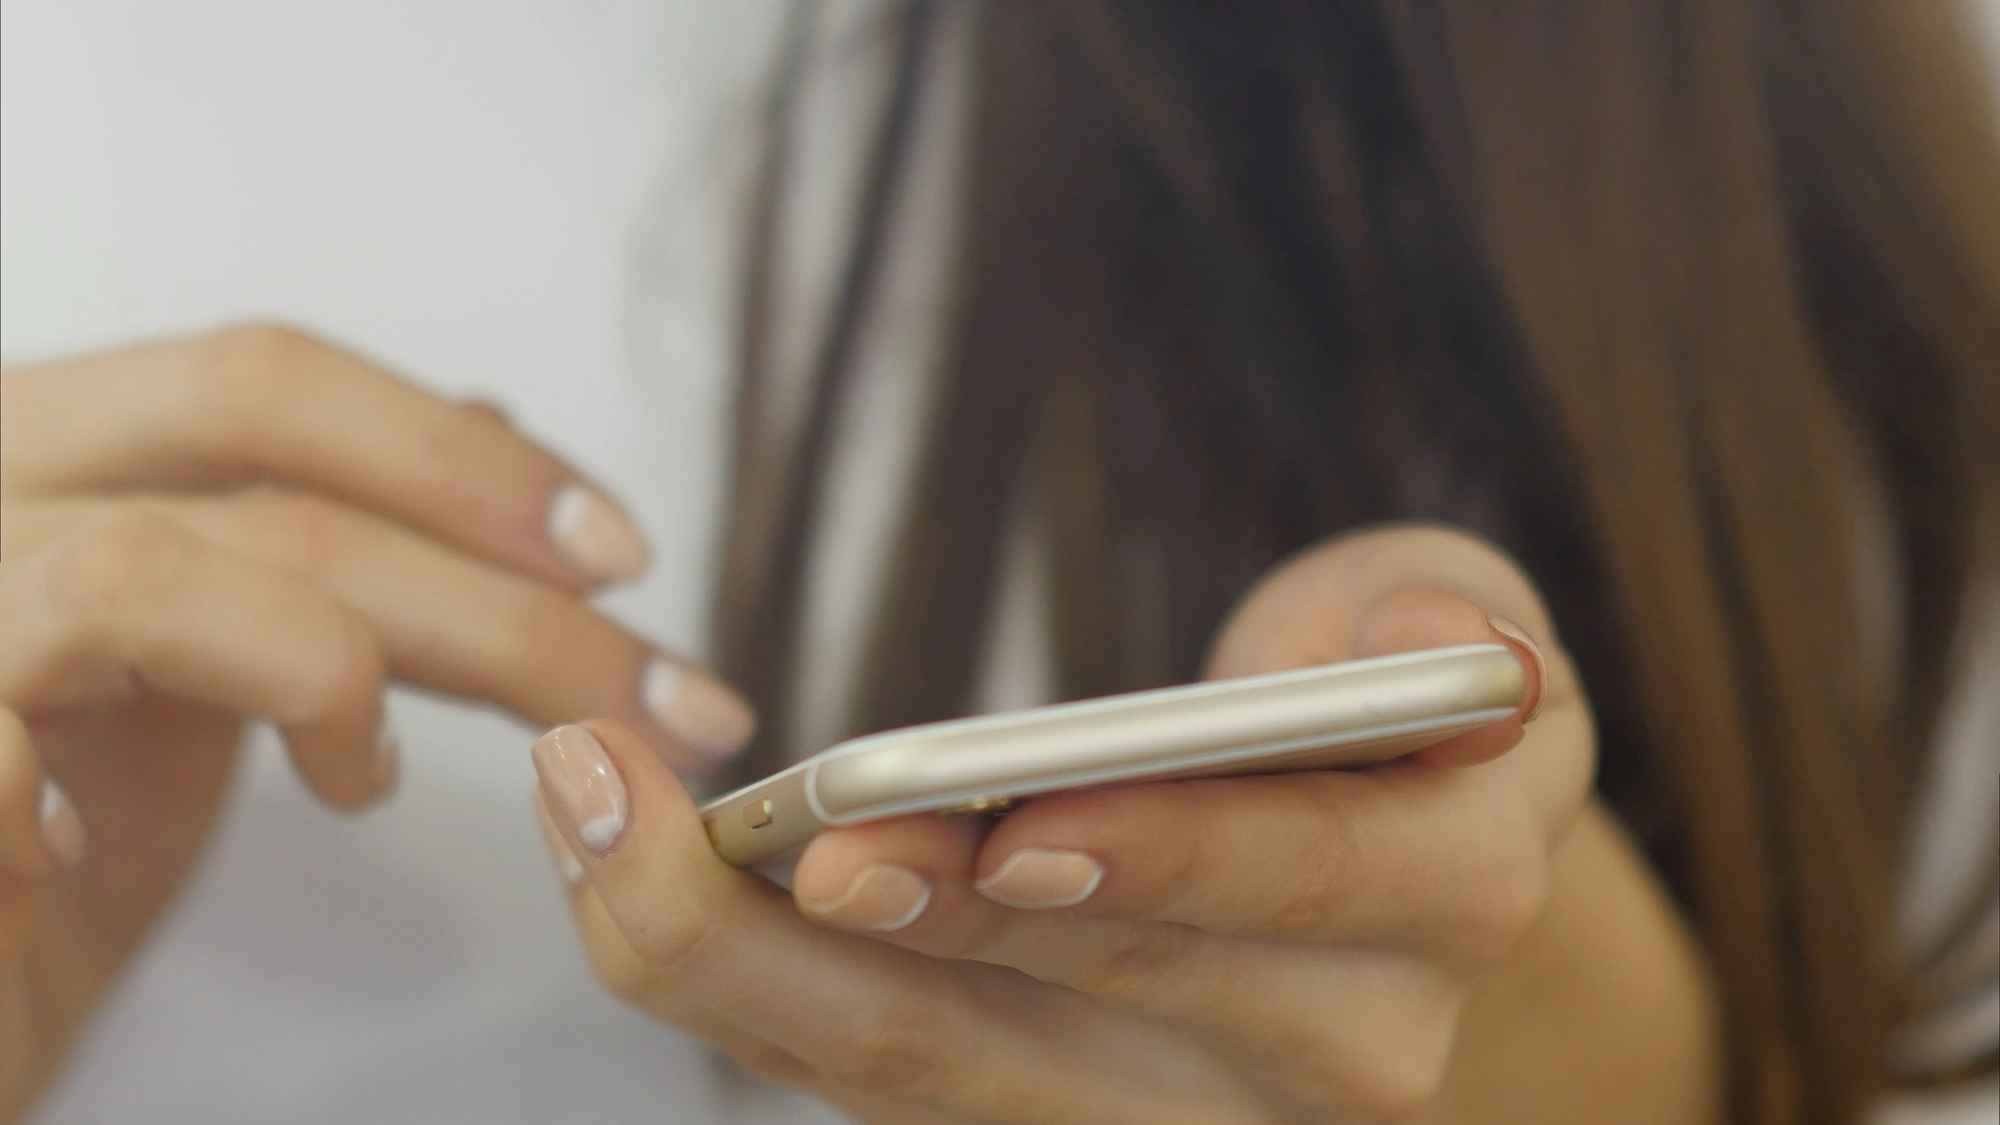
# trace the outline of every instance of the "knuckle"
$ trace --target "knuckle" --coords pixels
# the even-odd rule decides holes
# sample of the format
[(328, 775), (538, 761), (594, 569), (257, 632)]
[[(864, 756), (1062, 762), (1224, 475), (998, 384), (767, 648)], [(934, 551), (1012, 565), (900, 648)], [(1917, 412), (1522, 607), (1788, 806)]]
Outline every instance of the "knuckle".
[(594, 976), (607, 992), (622, 1002), (636, 1007), (645, 1005), (650, 998), (655, 981), (655, 970), (648, 961), (628, 944), (623, 942), (589, 941), (586, 945), (587, 956)]
[(1367, 1077), (1351, 1087), (1344, 1104), (1365, 1119), (1390, 1125), (1419, 1120), (1436, 1098), (1443, 1085), (1444, 1068), (1441, 1062), (1404, 1058), (1400, 1059), (1384, 1059), (1369, 1069)]
[(185, 403), (188, 423), (194, 431), (217, 445), (217, 452), (252, 457), (269, 442), (269, 421), (279, 414), (285, 398), (305, 393), (301, 384), (322, 369), (317, 360), (328, 347), (304, 330), (274, 321), (233, 325), (213, 331), (199, 344)]
[(48, 560), (47, 589), (51, 604), (85, 622), (101, 621), (120, 613), (124, 608), (155, 599), (184, 581), (198, 549), (193, 537), (166, 517), (143, 511), (129, 511), (99, 522), (55, 549)]
[(297, 370), (299, 361), (325, 351), (326, 345), (311, 333), (297, 326), (279, 321), (250, 321), (226, 326), (211, 332), (205, 342), (218, 371), (266, 375), (281, 374)]
[(501, 674), (508, 677), (544, 676), (548, 652), (563, 652), (586, 667), (606, 667), (621, 661), (628, 663), (638, 660), (637, 643), (594, 613), (584, 601), (557, 589), (537, 584), (523, 588), (503, 612), (506, 627), (498, 637)]
[(1370, 1051), (1367, 1058), (1348, 1068), (1341, 1102), (1364, 1119), (1393, 1125), (1422, 1119), (1443, 1089), (1450, 1063), (1454, 1024), (1452, 1020), (1432, 1020), (1413, 1034), (1400, 1037), (1394, 1048)]
[(890, 1094), (920, 1091), (945, 1081), (940, 1072), (949, 1064), (935, 1007), (918, 999), (881, 1000), (864, 1008), (853, 1021), (840, 1054), (832, 1068), (839, 1082), (876, 1093)]
[[(1094, 839), (1090, 851), (1110, 856), (1143, 857), (1142, 861), (1120, 865), (1125, 891), (1140, 912), (1164, 919), (1186, 920), (1206, 916), (1214, 904), (1214, 888), (1231, 886), (1235, 866), (1227, 836), (1229, 817), (1218, 822), (1190, 792), (1175, 792), (1169, 795), (1172, 803), (1137, 807), (1109, 832)], [(1198, 826), (1170, 841), (1161, 841), (1158, 826), (1163, 823)]]
[(651, 912), (644, 919), (626, 922), (626, 938), (645, 967), (648, 982), (676, 979), (698, 970), (707, 951), (722, 927), (707, 910), (660, 910)]
[(1287, 1122), (1356, 1121), (1357, 1102), (1352, 1093), (1354, 1062), (1349, 1056), (1349, 1049), (1323, 1020), (1277, 1019), (1260, 1012), (1257, 1017), (1259, 1057), (1275, 1068), (1265, 1074), (1280, 1094), (1275, 1100), (1283, 1107), (1277, 1118)]
[(1326, 930), (1336, 896), (1341, 864), (1331, 854), (1309, 854), (1293, 869), (1288, 888), (1271, 907), (1263, 929), (1274, 935), (1314, 935)]
[(273, 705), (270, 718), (281, 725), (290, 726), (379, 715), (388, 683), (386, 660), (368, 627), (333, 615), (323, 620), (314, 619), (310, 627), (317, 638), (288, 680), (283, 698)]
[(513, 427), (513, 419), (505, 407), (490, 399), (474, 398), (463, 400), (456, 404), (461, 414), (474, 420), (479, 424), (511, 431)]
[(522, 443), (504, 422), (475, 407), (461, 406), (454, 409), (427, 409), (412, 412), (412, 453), (421, 460), (421, 471), (443, 481), (458, 479), (470, 465), (489, 466)]
[(386, 684), (386, 671), (383, 658), (369, 636), (357, 631), (332, 642), (334, 647), (302, 694), (305, 713), (293, 718), (306, 719), (333, 714), (351, 714), (378, 709)]
[(732, 1058), (751, 1074), (777, 1085), (796, 1087), (808, 1085), (812, 1078), (812, 1069), (794, 1053), (772, 1043), (758, 1041), (740, 1045), (730, 1052)]
[(1322, 1067), (1308, 1067), (1294, 1083), (1282, 1088), (1271, 1120), (1282, 1125), (1318, 1125), (1328, 1122), (1349, 1122), (1368, 1120), (1358, 1113), (1354, 1104), (1344, 1096), (1340, 1088), (1321, 1077)]
[(1299, 835), (1301, 846), (1290, 867), (1286, 891), (1271, 906), (1266, 922), (1268, 931), (1277, 935), (1318, 935), (1326, 932), (1342, 896), (1343, 883), (1352, 869), (1357, 850), (1347, 818), (1330, 815), (1307, 800), (1298, 811), (1306, 830)]
[(1207, 842), (1187, 836), (1169, 846), (1156, 845), (1150, 849), (1116, 851), (1099, 845), (1092, 854), (1143, 858), (1137, 862), (1128, 861), (1118, 865), (1119, 901), (1118, 911), (1121, 915), (1166, 923), (1208, 925), (1219, 908), (1228, 907), (1226, 880), (1215, 878), (1217, 858)]
[(1319, 1125), (1340, 1119), (1334, 1113), (1318, 1112), (1302, 1115), (1292, 1112), (1288, 1108), (1259, 1101), (1254, 1104), (1233, 1096), (1225, 1106), (1206, 1101), (1201, 1102), (1175, 1101), (1171, 1106), (1152, 1107), (1148, 1119), (1156, 1125), (1309, 1125)]
[(256, 557), (283, 563), (288, 569), (315, 574), (336, 565), (348, 552), (353, 529), (345, 511), (332, 501), (270, 485), (260, 485), (245, 489), (230, 500), (239, 515), (240, 530)]
[(1502, 960), (1541, 918), (1550, 897), (1550, 876), (1546, 862), (1538, 856), (1497, 864), (1495, 869), (1476, 876), (1460, 900), (1459, 908), (1449, 927), (1458, 953), (1473, 969), (1489, 966)]

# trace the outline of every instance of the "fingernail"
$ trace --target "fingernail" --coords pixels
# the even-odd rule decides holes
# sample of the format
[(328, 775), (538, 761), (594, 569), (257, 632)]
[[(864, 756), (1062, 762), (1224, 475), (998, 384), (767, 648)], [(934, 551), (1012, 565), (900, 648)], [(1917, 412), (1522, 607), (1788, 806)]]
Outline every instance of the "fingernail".
[(1532, 659), (1535, 669), (1534, 695), (1521, 721), (1525, 723), (1533, 720), (1539, 712), (1542, 697), (1546, 688), (1546, 665), (1539, 645), (1526, 631), (1509, 619), (1496, 615), (1489, 615), (1489, 626), (1504, 637), (1521, 646)]
[(650, 563), (650, 547), (627, 517), (605, 497), (589, 487), (574, 483), (564, 486), (555, 496), (548, 513), (548, 534), (570, 563), (599, 580), (631, 580), (644, 574)]
[(848, 929), (885, 933), (903, 929), (921, 917), (931, 900), (932, 890), (928, 881), (914, 872), (898, 866), (873, 864), (860, 871), (841, 895), (829, 900), (800, 899), (801, 905), (810, 912)]
[(644, 673), (641, 689), (645, 707), (661, 726), (699, 752), (716, 759), (728, 758), (743, 748), (755, 730), (755, 716), (749, 706), (731, 690), (705, 674), (662, 657), (653, 659)]
[(1015, 852), (991, 875), (974, 884), (981, 895), (1000, 904), (1021, 909), (1048, 909), (1076, 905), (1091, 897), (1105, 874), (1099, 862), (1080, 852), (1065, 850), (1030, 848)]
[(575, 886), (583, 881), (585, 872), (580, 862), (550, 820), (545, 809), (538, 800), (536, 811), (537, 825), (560, 878), (566, 886)]
[(548, 801), (575, 826), (578, 839), (595, 854), (604, 855), (616, 842), (626, 825), (629, 806), (626, 788), (616, 768), (598, 739), (586, 728), (568, 724), (549, 731), (534, 744), (532, 758)]
[(84, 826), (74, 806), (54, 781), (45, 779), (42, 784), (39, 803), (39, 818), (44, 841), (50, 852), (63, 867), (73, 867), (81, 863), (86, 853), (86, 836)]

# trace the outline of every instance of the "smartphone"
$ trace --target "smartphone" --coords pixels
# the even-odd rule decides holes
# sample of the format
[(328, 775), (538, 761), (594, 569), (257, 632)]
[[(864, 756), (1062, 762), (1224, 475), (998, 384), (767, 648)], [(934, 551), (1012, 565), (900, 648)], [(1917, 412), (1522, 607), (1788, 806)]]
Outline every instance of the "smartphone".
[(1501, 644), (1474, 644), (1129, 694), (893, 730), (850, 740), (704, 805), (701, 812), (714, 849), (729, 863), (749, 868), (780, 861), (824, 829), (916, 813), (993, 812), (1025, 797), (1119, 783), (1363, 766), (1410, 753), (1472, 728), (1506, 719), (1524, 703), (1529, 678), (1512, 650)]

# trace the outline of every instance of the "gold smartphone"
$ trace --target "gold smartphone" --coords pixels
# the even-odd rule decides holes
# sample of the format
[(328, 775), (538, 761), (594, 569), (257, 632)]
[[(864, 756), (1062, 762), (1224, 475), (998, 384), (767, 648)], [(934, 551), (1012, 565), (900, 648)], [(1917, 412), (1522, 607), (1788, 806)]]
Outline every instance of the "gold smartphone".
[(821, 830), (914, 813), (995, 811), (1022, 797), (1115, 783), (1360, 766), (1406, 754), (1466, 730), (1507, 718), (1524, 703), (1528, 677), (1512, 650), (1501, 644), (1475, 644), (1130, 694), (894, 730), (853, 739), (702, 806), (708, 836), (724, 860), (746, 868), (779, 860)]

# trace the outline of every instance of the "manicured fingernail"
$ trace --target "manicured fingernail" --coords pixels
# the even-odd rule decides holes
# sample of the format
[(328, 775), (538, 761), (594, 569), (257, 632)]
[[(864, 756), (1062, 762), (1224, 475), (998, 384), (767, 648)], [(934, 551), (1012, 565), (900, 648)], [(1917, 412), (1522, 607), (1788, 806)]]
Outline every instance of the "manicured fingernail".
[(626, 827), (629, 805), (625, 784), (599, 740), (586, 727), (567, 725), (551, 730), (535, 742), (532, 757), (548, 802), (575, 827), (578, 839), (595, 854), (602, 855), (610, 850)]
[(644, 574), (650, 564), (650, 548), (637, 529), (617, 507), (593, 489), (574, 483), (564, 486), (553, 499), (548, 514), (548, 534), (569, 561), (594, 578), (602, 580), (632, 580)]
[(848, 929), (885, 933), (901, 930), (914, 922), (921, 916), (931, 900), (932, 890), (928, 881), (914, 872), (898, 866), (873, 864), (859, 872), (840, 896), (829, 900), (800, 899), (801, 906), (813, 914)]
[(663, 658), (656, 658), (646, 667), (641, 688), (645, 707), (664, 728), (697, 751), (719, 760), (735, 754), (748, 742), (756, 727), (755, 716), (749, 706), (730, 689), (703, 673)]
[(560, 878), (566, 886), (575, 886), (583, 881), (585, 873), (581, 863), (551, 822), (545, 809), (537, 802), (536, 817), (537, 825)]
[(974, 884), (981, 895), (1000, 904), (1021, 909), (1046, 909), (1070, 906), (1083, 902), (1095, 892), (1104, 875), (1103, 867), (1088, 855), (1068, 850), (1030, 848), (1018, 851), (1009, 856), (995, 872)]
[(86, 836), (84, 826), (75, 808), (60, 788), (51, 780), (45, 779), (42, 784), (39, 803), (39, 818), (44, 841), (50, 852), (63, 867), (73, 867), (81, 863), (86, 853)]
[(1538, 713), (1546, 685), (1546, 665), (1539, 645), (1526, 631), (1509, 619), (1495, 615), (1489, 615), (1489, 625), (1498, 633), (1522, 647), (1533, 660), (1535, 671), (1534, 695), (1522, 719), (1524, 723), (1533, 720)]

